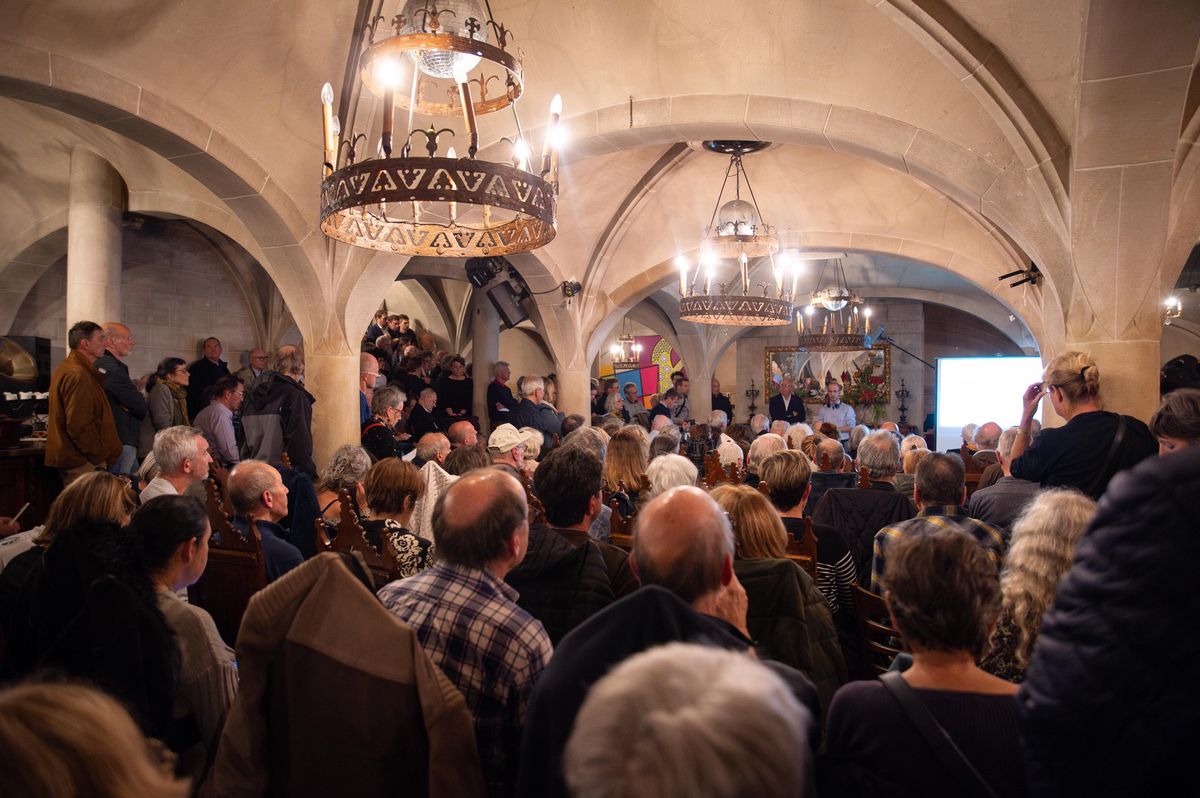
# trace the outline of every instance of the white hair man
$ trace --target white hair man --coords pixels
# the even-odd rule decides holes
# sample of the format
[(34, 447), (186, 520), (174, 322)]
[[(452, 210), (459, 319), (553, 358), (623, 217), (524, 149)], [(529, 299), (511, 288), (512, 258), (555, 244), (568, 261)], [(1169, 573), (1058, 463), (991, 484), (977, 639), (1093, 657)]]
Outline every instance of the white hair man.
[(788, 422), (783, 420), (777, 420), (772, 422), (769, 428), (769, 432), (784, 438), (786, 443), (786, 436), (789, 426), (790, 426)]
[(859, 468), (866, 468), (872, 483), (894, 483), (894, 477), (900, 468), (899, 449), (894, 436), (890, 432), (878, 431), (866, 436), (859, 445), (857, 452), (857, 464)]
[(188, 426), (173, 426), (159, 431), (154, 438), (153, 453), (159, 472), (140, 493), (141, 503), (160, 495), (181, 495), (190, 487), (201, 482), (208, 477), (212, 459), (209, 453), (209, 445), (201, 430)]
[(1036, 497), (1041, 484), (1011, 476), (1011, 453), (1020, 428), (1014, 427), (1004, 431), (999, 437), (997, 453), (1003, 476), (990, 486), (977, 490), (971, 495), (968, 506), (968, 515), (1000, 529), (1009, 530), (1022, 510)]
[(960, 449), (950, 451), (959, 453), (965, 456), (970, 453), (973, 453), (975, 449), (975, 434), (978, 428), (978, 424), (970, 423), (963, 426), (961, 430), (961, 437), (962, 441)]
[(747, 472), (744, 479), (746, 484), (756, 487), (759, 483), (758, 466), (770, 455), (787, 449), (785, 440), (778, 435), (771, 433), (766, 433), (755, 439), (750, 447), (747, 458)]
[(695, 485), (698, 477), (698, 468), (689, 459), (678, 454), (663, 454), (652, 459), (646, 468), (646, 476), (650, 486), (647, 497), (652, 498), (661, 494), (674, 487)]
[(666, 430), (670, 428), (675, 428), (673, 421), (669, 415), (661, 414), (653, 417), (649, 436), (651, 440), (661, 434)]
[(543, 439), (539, 448), (541, 454), (547, 453), (554, 447), (553, 435), (561, 435), (562, 419), (553, 408), (543, 403), (545, 396), (545, 383), (542, 377), (534, 375), (522, 377), (520, 391), (522, 396), (507, 421), (515, 426), (522, 428), (532, 428), (541, 432)]
[(262, 347), (253, 347), (247, 354), (247, 366), (238, 371), (236, 375), (248, 390), (257, 379), (267, 370), (269, 359), (268, 353)]
[(770, 422), (767, 416), (762, 414), (755, 414), (750, 420), (751, 433), (756, 436), (767, 434)]
[(729, 422), (727, 414), (722, 410), (713, 410), (710, 415), (709, 424), (721, 464), (727, 466), (735, 463), (740, 467), (744, 465), (744, 454), (740, 446), (729, 436), (725, 432)]
[(145, 395), (135, 387), (129, 376), (128, 368), (124, 362), (136, 345), (129, 327), (118, 322), (109, 322), (104, 325), (104, 352), (94, 363), (95, 368), (104, 375), (103, 386), (109, 402), (118, 435), (122, 444), (122, 455), (108, 466), (111, 473), (125, 475), (135, 473), (137, 468), (137, 451), (141, 422), (149, 410)]
[[(693, 644), (670, 643), (631, 657), (594, 685), (580, 710), (564, 756), (564, 774), (573, 797), (596, 798), (612, 795), (640, 798), (677, 795), (702, 795), (715, 797), (803, 795), (809, 771), (808, 736), (809, 714), (774, 671), (740, 653)], [(670, 717), (669, 725), (648, 720)]]
[(264, 462), (251, 460), (239, 463), (231, 472), (228, 483), (229, 499), (235, 511), (233, 524), (243, 534), (248, 535), (252, 525), (261, 542), (268, 581), (273, 581), (302, 563), (303, 557), (300, 551), (286, 539), (288, 535), (279, 522), (289, 514), (288, 491), (278, 470)]
[(451, 450), (451, 445), (447, 436), (439, 432), (430, 432), (422, 436), (418, 441), (414, 450), (416, 455), (412, 461), (414, 466), (421, 468), (425, 463), (434, 462), (442, 467)]
[(507, 384), (512, 375), (508, 362), (498, 360), (493, 367), (493, 381), (488, 385), (486, 394), (489, 423), (492, 430), (505, 423), (512, 423), (510, 414), (517, 407), (517, 400)]

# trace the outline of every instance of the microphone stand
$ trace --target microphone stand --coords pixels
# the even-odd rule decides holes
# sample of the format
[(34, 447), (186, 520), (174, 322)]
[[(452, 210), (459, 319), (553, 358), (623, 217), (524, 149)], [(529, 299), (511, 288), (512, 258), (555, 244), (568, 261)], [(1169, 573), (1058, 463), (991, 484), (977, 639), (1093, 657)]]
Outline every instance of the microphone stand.
[(932, 369), (936, 370), (936, 366), (930, 363), (897, 343), (889, 336), (881, 336), (877, 340), (891, 345)]

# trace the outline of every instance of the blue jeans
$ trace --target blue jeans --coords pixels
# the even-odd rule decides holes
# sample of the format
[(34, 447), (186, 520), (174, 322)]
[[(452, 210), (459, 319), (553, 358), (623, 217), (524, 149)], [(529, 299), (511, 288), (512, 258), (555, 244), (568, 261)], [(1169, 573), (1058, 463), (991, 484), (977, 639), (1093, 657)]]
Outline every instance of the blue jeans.
[(113, 464), (108, 468), (109, 472), (118, 475), (127, 475), (135, 473), (138, 465), (136, 456), (137, 448), (131, 445), (123, 445), (121, 454)]

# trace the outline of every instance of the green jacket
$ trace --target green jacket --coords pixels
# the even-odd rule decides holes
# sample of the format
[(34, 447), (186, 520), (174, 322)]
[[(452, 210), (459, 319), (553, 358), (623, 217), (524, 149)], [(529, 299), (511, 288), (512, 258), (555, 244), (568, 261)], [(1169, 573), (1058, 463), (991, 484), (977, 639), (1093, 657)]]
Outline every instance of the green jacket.
[(847, 671), (829, 608), (810, 576), (796, 563), (787, 559), (739, 559), (734, 561), (734, 569), (748, 596), (748, 629), (760, 656), (794, 667), (808, 675), (817, 687), (822, 715), (826, 713), (834, 693), (847, 679)]

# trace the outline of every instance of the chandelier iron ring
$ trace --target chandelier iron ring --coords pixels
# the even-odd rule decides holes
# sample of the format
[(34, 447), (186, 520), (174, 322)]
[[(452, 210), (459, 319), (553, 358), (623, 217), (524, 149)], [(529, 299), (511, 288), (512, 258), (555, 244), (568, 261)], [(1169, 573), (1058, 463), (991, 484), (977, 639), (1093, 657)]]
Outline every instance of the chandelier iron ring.
[[(486, 97), (486, 79), (481, 80), (481, 95), (479, 100), (473, 100), (472, 105), (477, 116), (510, 107), (523, 93), (523, 70), (519, 59), (501, 48), (472, 38), (440, 33), (416, 32), (390, 37), (372, 45), (364, 52), (361, 81), (375, 96), (382, 96), (387, 89), (378, 79), (376, 65), (384, 58), (397, 58), (424, 51), (452, 52), (478, 57), (504, 70), (507, 76), (505, 93), (490, 99)], [(440, 103), (422, 93), (418, 94), (415, 112), (431, 116), (453, 116), (462, 112), (455, 102)], [(409, 111), (409, 99), (403, 91), (397, 90), (395, 100), (397, 107)]]
[[(321, 185), (321, 226), (326, 235), (351, 245), (408, 255), (431, 255), (439, 257), (484, 257), (525, 252), (550, 242), (555, 236), (556, 201), (553, 184), (538, 176), (506, 164), (473, 159), (427, 158), (413, 157), (369, 160), (349, 165), (328, 176)], [(437, 223), (399, 222), (388, 219), (382, 210), (374, 214), (371, 208), (407, 202), (456, 202), (474, 206), (500, 207), (517, 213), (511, 220), (491, 222), (486, 218), (478, 224), (458, 224), (452, 228)]]
[(679, 315), (682, 320), (711, 324), (723, 324), (743, 326), (775, 326), (789, 324), (792, 320), (793, 305), (789, 301), (768, 296), (722, 295), (692, 295), (680, 299)]

